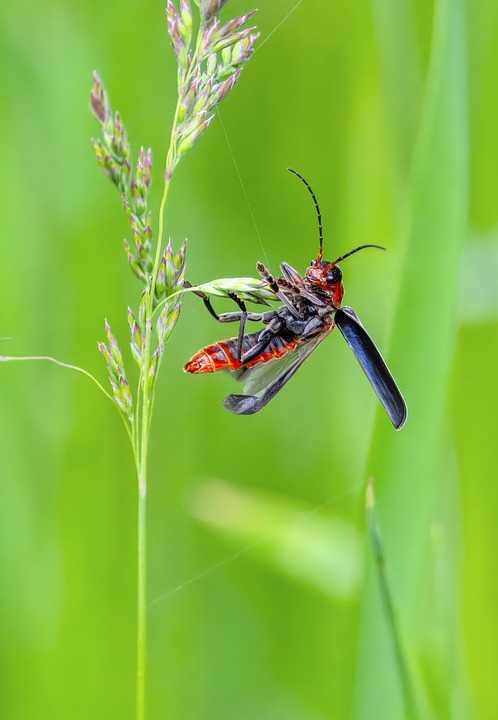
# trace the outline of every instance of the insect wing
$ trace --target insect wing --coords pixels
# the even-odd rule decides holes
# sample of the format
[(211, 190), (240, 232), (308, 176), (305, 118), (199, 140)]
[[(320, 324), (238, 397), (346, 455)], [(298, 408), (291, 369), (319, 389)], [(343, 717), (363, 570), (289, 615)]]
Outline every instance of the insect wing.
[(330, 325), (327, 331), (314, 336), (308, 340), (301, 343), (293, 350), (278, 358), (257, 365), (250, 368), (242, 368), (233, 373), (237, 379), (244, 383), (244, 394), (232, 394), (223, 399), (223, 405), (228, 411), (240, 415), (249, 415), (258, 412), (278, 393), (330, 331), (334, 325)]
[(395, 429), (400, 429), (406, 420), (407, 414), (407, 409), (404, 399), (379, 351), (354, 312), (351, 308), (344, 306), (335, 313), (335, 322), (359, 363), (378, 397), (385, 409)]

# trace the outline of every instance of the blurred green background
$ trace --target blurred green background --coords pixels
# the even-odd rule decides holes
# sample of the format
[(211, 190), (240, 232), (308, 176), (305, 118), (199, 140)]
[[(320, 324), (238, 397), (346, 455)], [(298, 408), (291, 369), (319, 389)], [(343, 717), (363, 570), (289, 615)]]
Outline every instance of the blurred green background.
[[(258, 17), (260, 46), (221, 112), (228, 142), (218, 119), (175, 171), (165, 226), (176, 248), (188, 236), (188, 278), (193, 282), (254, 273), (255, 260), (267, 261), (274, 273), (284, 259), (302, 272), (318, 249), (312, 200), (286, 167), (300, 170), (316, 190), (325, 222), (325, 256), (331, 259), (364, 242), (387, 245), (388, 253), (363, 252), (344, 263), (346, 296), (388, 360), (409, 404), (409, 420), (398, 434), (391, 427), (345, 343), (334, 332), (270, 406), (254, 417), (233, 417), (223, 410), (220, 399), (235, 388), (227, 375), (185, 376), (181, 366), (198, 348), (226, 335), (193, 296), (185, 299), (181, 320), (170, 342), (158, 389), (151, 453), (148, 519), (148, 717), (152, 720), (254, 720), (397, 719), (405, 716), (389, 629), (381, 603), (364, 516), (365, 480), (373, 475), (390, 584), (421, 718), (495, 718), (498, 699), (495, 676), (498, 664), (497, 571), (498, 244), (498, 4), (493, 0), (381, 0), (331, 1), (262, 0)], [(2, 100), (0, 116), (2, 280), (0, 286), (1, 352), (13, 355), (47, 354), (86, 368), (105, 382), (105, 369), (96, 347), (106, 316), (127, 348), (126, 306), (136, 307), (140, 287), (126, 266), (121, 240), (129, 232), (116, 192), (98, 170), (89, 139), (99, 130), (88, 109), (92, 69), (98, 69), (126, 124), (135, 152), (141, 144), (153, 147), (155, 219), (161, 193), (161, 175), (175, 100), (175, 68), (161, 2), (19, 2), (0, 5)], [(115, 409), (86, 378), (49, 364), (3, 364), (0, 368), (0, 716), (7, 720), (135, 717), (136, 485), (128, 441)], [(253, 8), (250, 3), (232, 0), (224, 10), (227, 18)]]

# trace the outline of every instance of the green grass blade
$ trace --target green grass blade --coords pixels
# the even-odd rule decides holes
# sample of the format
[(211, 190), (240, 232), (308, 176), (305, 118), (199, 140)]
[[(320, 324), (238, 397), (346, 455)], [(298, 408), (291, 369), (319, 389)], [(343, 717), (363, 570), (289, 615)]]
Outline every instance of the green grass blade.
[[(468, 183), (466, 70), (465, 57), (465, 23), (462, 0), (439, 0), (436, 4), (432, 51), (421, 127), (415, 152), (404, 229), (405, 244), (399, 296), (393, 323), (392, 348), (389, 360), (408, 402), (409, 415), (407, 424), (400, 434), (394, 433), (380, 413), (375, 427), (367, 472), (377, 482), (378, 516), (390, 565), (393, 598), (397, 607), (401, 632), (413, 657), (431, 645), (431, 627), (420, 611), (420, 591), (426, 582), (430, 530), (435, 502), (440, 490), (443, 465), (443, 429), (448, 386), (457, 330), (456, 301), (462, 246), (466, 231)], [(380, 607), (375, 577), (371, 574), (363, 615), (358, 666), (357, 718), (381, 717), (385, 719), (402, 717), (402, 702), (385, 618)]]

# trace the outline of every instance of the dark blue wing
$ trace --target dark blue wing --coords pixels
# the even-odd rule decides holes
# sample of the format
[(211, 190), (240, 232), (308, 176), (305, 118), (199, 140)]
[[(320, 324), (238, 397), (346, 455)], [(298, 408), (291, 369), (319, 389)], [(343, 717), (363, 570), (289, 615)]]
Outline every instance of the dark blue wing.
[(394, 427), (399, 430), (403, 425), (407, 416), (407, 408), (404, 399), (379, 351), (352, 309), (344, 306), (335, 313), (334, 321), (349, 345), (378, 397), (385, 409)]

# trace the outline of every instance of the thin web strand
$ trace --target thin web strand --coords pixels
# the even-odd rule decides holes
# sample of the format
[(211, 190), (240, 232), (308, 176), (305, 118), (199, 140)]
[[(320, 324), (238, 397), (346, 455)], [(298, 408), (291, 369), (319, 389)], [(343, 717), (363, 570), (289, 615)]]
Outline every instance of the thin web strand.
[(296, 4), (284, 17), (277, 25), (255, 49), (253, 55), (261, 49), (265, 44), (280, 28), (300, 6), (304, 0), (299, 0)]
[[(216, 110), (227, 144), (246, 202), (257, 234), (267, 267), (270, 268), (270, 263), (264, 245), (248, 196), (244, 183), (235, 158), (219, 108)], [(299, 0), (259, 45), (254, 50), (254, 54), (273, 36), (299, 7), (304, 0)]]
[[(168, 599), (177, 593), (185, 589), (245, 555), (257, 549), (278, 538), (279, 534), (285, 526), (285, 522), (274, 531), (264, 537), (251, 543), (220, 561), (201, 571), (189, 579), (175, 586), (168, 591), (152, 600), (148, 604), (149, 607), (159, 603)], [(314, 515), (322, 510), (333, 502), (347, 496), (361, 493), (364, 488), (364, 483), (359, 483), (343, 493), (335, 494), (320, 504), (299, 514), (295, 520), (298, 522), (303, 519)]]
[(259, 240), (266, 264), (269, 266), (269, 260), (265, 250), (263, 240), (256, 221), (249, 199), (235, 156), (219, 109), (217, 109), (218, 116), (226, 141), (241, 187), (248, 207), (249, 212)]

